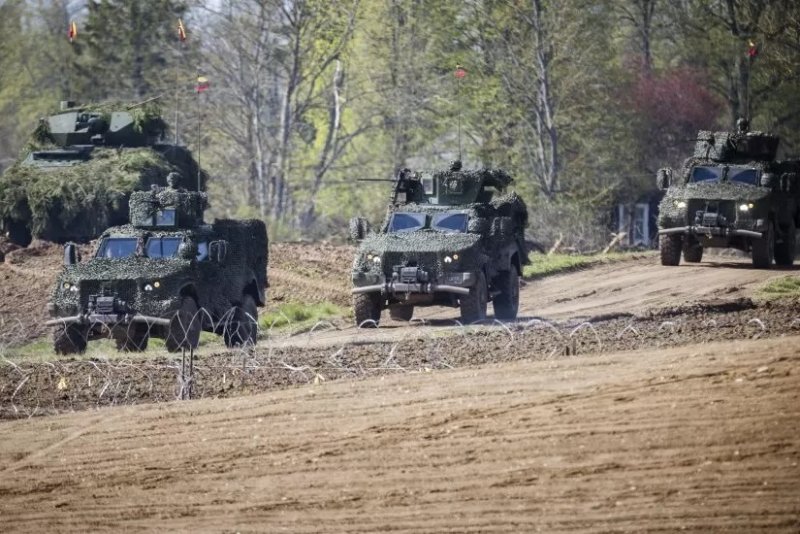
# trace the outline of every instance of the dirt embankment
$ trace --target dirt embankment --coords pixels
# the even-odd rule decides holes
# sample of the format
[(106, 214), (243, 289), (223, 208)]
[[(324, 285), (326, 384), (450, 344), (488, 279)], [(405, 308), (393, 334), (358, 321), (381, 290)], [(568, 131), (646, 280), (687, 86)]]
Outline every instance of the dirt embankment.
[(800, 527), (800, 443), (800, 376), (797, 337), (697, 345), (547, 361), (525, 361), (435, 373), (415, 373), (358, 381), (324, 382), (258, 396), (122, 408), (0, 424), (0, 513), (5, 531), (63, 531), (176, 530), (184, 531), (399, 532), (797, 532)]

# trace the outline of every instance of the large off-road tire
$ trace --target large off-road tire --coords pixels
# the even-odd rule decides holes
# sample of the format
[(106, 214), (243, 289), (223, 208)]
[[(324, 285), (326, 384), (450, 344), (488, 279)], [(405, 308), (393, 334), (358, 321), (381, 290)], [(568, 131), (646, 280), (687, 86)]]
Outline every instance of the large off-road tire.
[(140, 352), (145, 351), (148, 345), (149, 337), (149, 332), (146, 324), (135, 324), (128, 327), (121, 327), (114, 330), (113, 335), (117, 350), (124, 352)]
[(225, 326), (223, 333), (224, 342), (227, 347), (243, 346), (244, 347), (255, 345), (257, 338), (257, 316), (258, 312), (255, 300), (251, 295), (245, 293), (239, 306), (234, 306), (230, 315), (231, 319)]
[(494, 315), (497, 319), (506, 320), (513, 320), (517, 317), (519, 306), (519, 275), (516, 268), (512, 267), (511, 270), (502, 272), (495, 278), (495, 287), (500, 293), (495, 296), (493, 300)]
[(773, 262), (775, 255), (775, 232), (773, 223), (770, 220), (767, 230), (763, 239), (754, 239), (752, 242), (752, 263), (755, 268), (766, 269), (770, 268)]
[(474, 286), (470, 290), (469, 295), (464, 295), (460, 297), (460, 302), (461, 323), (468, 324), (486, 319), (486, 314), (488, 298), (488, 291), (484, 274), (481, 271)]
[(364, 327), (371, 328), (375, 327), (379, 324), (382, 309), (381, 294), (378, 292), (355, 294), (353, 297), (353, 302), (356, 325), (358, 327)]
[(679, 234), (663, 234), (659, 236), (659, 247), (661, 264), (665, 266), (677, 266), (680, 262), (681, 254), (682, 250), (683, 236)]
[(776, 265), (785, 266), (790, 266), (794, 263), (796, 248), (796, 227), (792, 221), (784, 232), (780, 243), (775, 243), (774, 250), (774, 257)]
[(166, 337), (165, 342), (166, 347), (169, 352), (176, 352), (182, 349), (193, 349), (197, 347), (199, 343), (199, 338), (202, 324), (202, 318), (198, 310), (196, 301), (190, 296), (185, 296), (182, 300), (181, 305), (171, 318)]
[(54, 351), (59, 355), (79, 354), (85, 352), (88, 340), (88, 328), (78, 325), (74, 324), (61, 325), (57, 326), (54, 331)]
[(414, 309), (414, 305), (397, 305), (389, 308), (390, 313), (390, 317), (394, 320), (399, 321), (410, 321), (413, 316)]
[(691, 241), (687, 239), (683, 247), (683, 259), (688, 263), (697, 263), (701, 262), (703, 255), (703, 248), (700, 244), (695, 241)]

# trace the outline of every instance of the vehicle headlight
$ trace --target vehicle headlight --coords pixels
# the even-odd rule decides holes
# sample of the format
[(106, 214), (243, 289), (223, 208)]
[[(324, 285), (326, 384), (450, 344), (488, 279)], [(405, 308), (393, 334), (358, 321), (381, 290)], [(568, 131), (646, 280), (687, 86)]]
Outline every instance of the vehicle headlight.
[(679, 209), (681, 209), (686, 208), (687, 204), (686, 202), (682, 200), (679, 200), (674, 202), (674, 206)]
[(65, 282), (62, 284), (62, 288), (65, 290), (69, 290), (71, 288), (71, 284), (69, 282)]
[(452, 263), (453, 260), (454, 259), (449, 256), (445, 256), (444, 259), (444, 263), (448, 263), (446, 264)]
[(452, 256), (454, 261), (455, 261), (459, 259), (459, 255), (457, 254), (453, 254), (453, 256)]
[(378, 255), (372, 257), (372, 261), (375, 266), (380, 265), (381, 261), (381, 259)]
[(754, 206), (754, 204), (752, 203), (744, 203), (739, 205), (739, 211), (742, 212), (747, 212), (751, 210)]
[(153, 286), (150, 284), (146, 284), (143, 289), (147, 292), (151, 292), (153, 290)]
[(159, 288), (161, 284), (160, 285), (160, 281), (156, 280), (155, 282), (154, 280), (153, 287), (155, 288)]
[(69, 290), (74, 293), (77, 293), (78, 291), (78, 286), (76, 285), (71, 285)]

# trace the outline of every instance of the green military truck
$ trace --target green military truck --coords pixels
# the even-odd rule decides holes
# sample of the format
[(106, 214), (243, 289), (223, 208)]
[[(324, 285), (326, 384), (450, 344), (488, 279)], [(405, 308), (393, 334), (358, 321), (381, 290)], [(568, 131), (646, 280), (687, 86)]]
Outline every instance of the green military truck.
[(658, 226), (661, 265), (678, 266), (682, 255), (685, 262), (694, 263), (701, 261), (704, 249), (711, 247), (734, 248), (751, 254), (753, 267), (768, 268), (774, 263), (785, 266), (793, 265), (795, 256), (796, 230), (800, 222), (800, 188), (797, 180), (800, 164), (797, 160), (780, 161), (776, 159), (779, 138), (768, 133), (748, 131), (747, 121), (740, 120), (738, 132), (699, 132), (693, 156), (687, 159), (679, 173), (667, 168), (659, 170), (656, 185), (666, 193), (659, 206)]
[(429, 173), (414, 173), (404, 169), (397, 178), (386, 217), (377, 231), (372, 232), (364, 218), (351, 220), (351, 237), (360, 242), (352, 269), (353, 297), (356, 324), (360, 326), (377, 326), (383, 310), (388, 309), (393, 319), (411, 320), (415, 307), (437, 305), (459, 307), (462, 323), (472, 323), (486, 318), (487, 302), (492, 302), (497, 319), (515, 319), (519, 305), (519, 277), (528, 261), (524, 243), (524, 231), (527, 224), (527, 208), (519, 196), (507, 190), (513, 179), (503, 170), (462, 170), (460, 162), (454, 162), (448, 170)]
[(64, 249), (64, 268), (57, 281), (47, 308), (52, 318), (47, 324), (54, 327), (54, 349), (58, 354), (82, 353), (90, 340), (110, 336), (116, 340), (117, 348), (124, 351), (140, 351), (146, 349), (149, 337), (164, 338), (168, 351), (197, 348), (201, 331), (213, 332), (223, 336), (227, 346), (255, 344), (257, 332), (257, 307), (265, 305), (267, 282), (268, 239), (264, 222), (256, 220), (217, 220), (211, 224), (203, 224), (203, 213), (207, 205), (206, 193), (178, 189), (174, 174), (170, 176), (171, 187), (154, 187), (149, 191), (132, 193), (130, 203), (131, 223), (110, 228), (101, 234), (94, 257), (82, 262), (78, 259), (76, 246), (70, 242)]

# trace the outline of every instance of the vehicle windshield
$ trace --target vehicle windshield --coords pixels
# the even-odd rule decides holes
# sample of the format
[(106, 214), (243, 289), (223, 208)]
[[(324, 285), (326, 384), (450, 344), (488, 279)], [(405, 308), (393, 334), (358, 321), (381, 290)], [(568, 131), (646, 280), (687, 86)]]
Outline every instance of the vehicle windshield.
[(113, 238), (109, 237), (102, 240), (98, 249), (96, 257), (101, 258), (124, 258), (133, 256), (135, 254), (137, 246), (137, 238)]
[(426, 215), (421, 213), (415, 213), (399, 212), (393, 214), (390, 221), (388, 231), (390, 233), (412, 232), (424, 228), (426, 224)]
[(465, 213), (443, 213), (433, 216), (432, 227), (434, 230), (451, 233), (464, 233), (467, 231), (468, 215)]
[(720, 167), (695, 167), (692, 171), (690, 180), (693, 182), (712, 181), (719, 181), (723, 175), (724, 168)]
[(178, 237), (152, 237), (147, 241), (146, 250), (146, 255), (151, 258), (162, 258), (175, 257), (177, 254), (178, 248), (182, 241), (182, 239)]
[(732, 182), (737, 182), (752, 185), (758, 185), (758, 173), (756, 169), (748, 168), (739, 168), (731, 167), (728, 171), (728, 180)]

